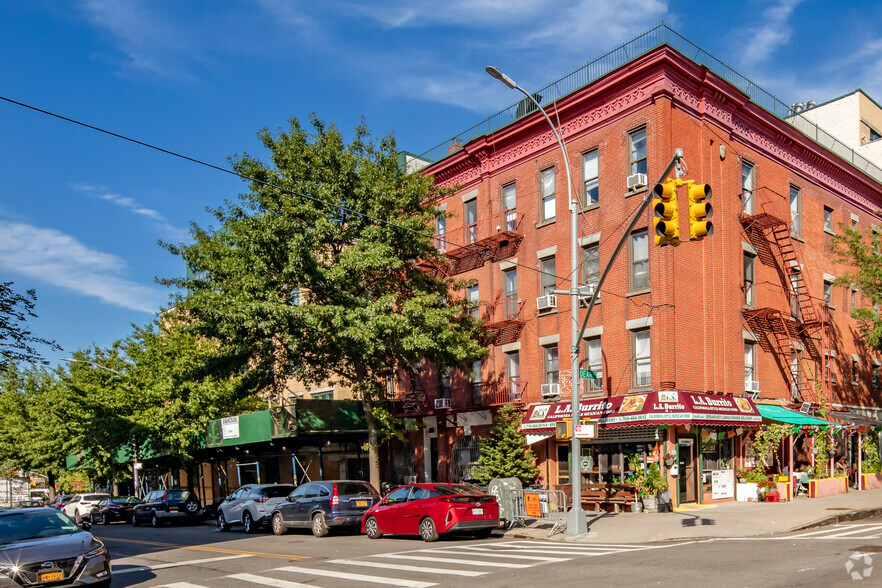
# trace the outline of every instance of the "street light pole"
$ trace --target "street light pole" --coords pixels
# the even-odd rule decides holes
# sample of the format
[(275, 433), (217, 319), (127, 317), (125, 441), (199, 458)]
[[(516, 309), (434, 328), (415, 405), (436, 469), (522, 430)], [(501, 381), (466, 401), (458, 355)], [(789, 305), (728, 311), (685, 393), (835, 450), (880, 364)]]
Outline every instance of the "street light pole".
[(572, 193), (572, 178), (567, 154), (563, 140), (546, 111), (532, 95), (519, 86), (509, 77), (491, 65), (486, 70), (491, 76), (501, 81), (510, 88), (520, 91), (532, 102), (543, 115), (556, 138), (563, 157), (567, 183), (568, 204), (571, 218), (571, 286), (569, 290), (571, 301), (571, 376), (572, 404), (571, 411), (573, 430), (571, 441), (571, 457), (572, 505), (567, 517), (567, 534), (579, 535), (588, 533), (586, 514), (581, 507), (581, 452), (580, 441), (575, 434), (575, 427), (579, 422), (580, 411), (579, 362), (580, 347), (578, 337), (580, 332), (578, 319), (579, 301), (578, 272), (579, 268), (578, 251), (578, 204)]

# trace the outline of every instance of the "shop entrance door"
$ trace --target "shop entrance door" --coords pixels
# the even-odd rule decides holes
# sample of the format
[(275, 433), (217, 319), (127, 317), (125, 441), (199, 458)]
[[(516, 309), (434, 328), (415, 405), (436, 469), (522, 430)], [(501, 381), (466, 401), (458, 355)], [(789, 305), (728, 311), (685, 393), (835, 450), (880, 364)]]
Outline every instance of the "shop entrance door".
[(678, 439), (678, 452), (679, 456), (678, 467), (679, 473), (678, 480), (679, 504), (696, 502), (695, 450), (695, 441), (694, 437), (682, 437)]

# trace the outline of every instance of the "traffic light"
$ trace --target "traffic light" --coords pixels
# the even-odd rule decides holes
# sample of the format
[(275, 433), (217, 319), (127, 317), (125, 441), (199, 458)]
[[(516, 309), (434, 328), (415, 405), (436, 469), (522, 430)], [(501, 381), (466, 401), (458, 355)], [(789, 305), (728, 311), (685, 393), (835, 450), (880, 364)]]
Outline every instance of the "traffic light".
[(657, 246), (674, 245), (679, 245), (680, 241), (679, 236), (677, 198), (677, 187), (683, 183), (678, 180), (669, 180), (664, 183), (656, 184), (653, 190), (655, 197), (652, 202), (654, 214), (653, 224), (655, 231), (654, 241)]
[(712, 216), (712, 207), (710, 203), (705, 201), (710, 199), (712, 194), (711, 187), (706, 184), (696, 184), (691, 181), (687, 181), (689, 208), (689, 220), (690, 240), (701, 240), (706, 236), (711, 236), (713, 233), (713, 226), (712, 222), (708, 221)]

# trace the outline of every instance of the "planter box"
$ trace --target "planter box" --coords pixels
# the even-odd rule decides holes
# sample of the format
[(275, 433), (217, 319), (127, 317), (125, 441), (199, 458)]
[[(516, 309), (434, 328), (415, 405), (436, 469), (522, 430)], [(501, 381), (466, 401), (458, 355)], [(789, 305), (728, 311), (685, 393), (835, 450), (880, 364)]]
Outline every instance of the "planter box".
[(830, 496), (848, 492), (848, 482), (847, 477), (834, 477), (836, 478), (813, 479), (809, 481), (809, 497), (816, 498)]
[(736, 483), (736, 500), (745, 502), (758, 500), (758, 487), (756, 483)]
[(860, 474), (860, 489), (863, 490), (879, 489), (882, 488), (882, 474), (875, 473), (877, 474)]

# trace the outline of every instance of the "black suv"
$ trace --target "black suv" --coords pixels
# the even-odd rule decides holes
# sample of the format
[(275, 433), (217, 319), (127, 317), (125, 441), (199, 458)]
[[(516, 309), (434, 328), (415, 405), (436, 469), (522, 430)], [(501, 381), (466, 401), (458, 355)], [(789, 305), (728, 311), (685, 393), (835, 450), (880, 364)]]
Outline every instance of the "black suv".
[(163, 523), (178, 519), (190, 522), (195, 521), (200, 512), (200, 505), (198, 497), (189, 490), (177, 489), (159, 490), (150, 492), (133, 508), (131, 519), (133, 526), (137, 526), (143, 522), (149, 522), (153, 527), (157, 527)]
[(285, 501), (275, 506), (271, 521), (272, 531), (277, 535), (286, 534), (290, 528), (311, 528), (315, 537), (325, 537), (332, 527), (348, 527), (352, 529), (360, 529), (362, 515), (374, 504), (380, 501), (380, 497), (376, 490), (366, 481), (354, 480), (340, 480), (338, 481), (316, 481), (303, 484), (293, 491)]

